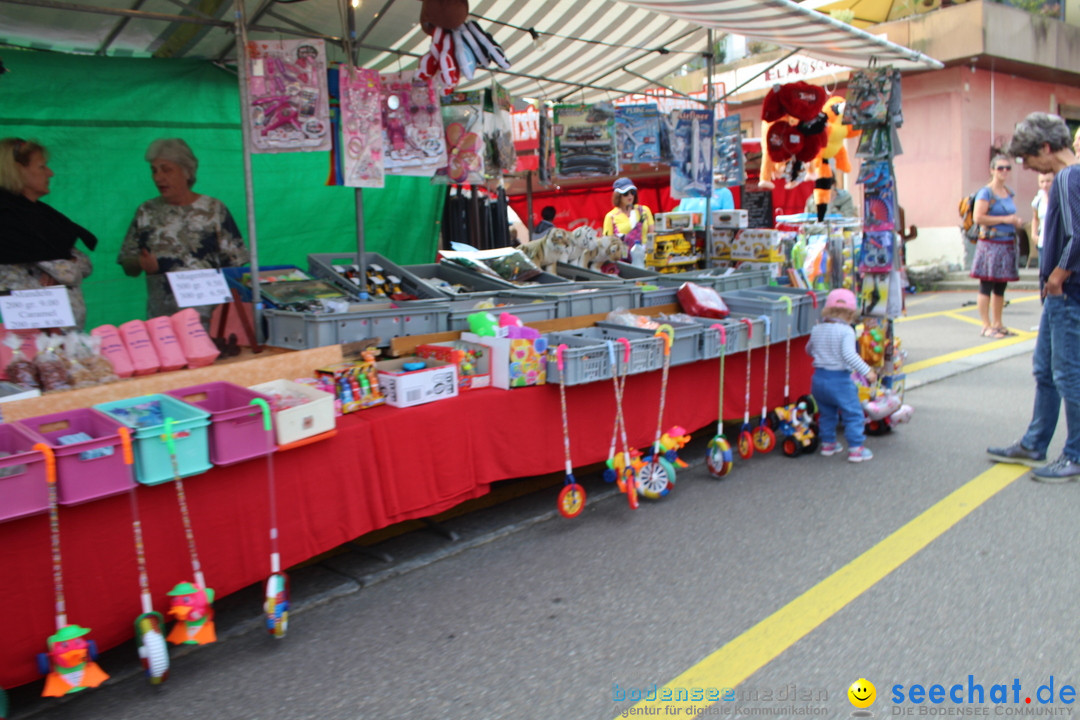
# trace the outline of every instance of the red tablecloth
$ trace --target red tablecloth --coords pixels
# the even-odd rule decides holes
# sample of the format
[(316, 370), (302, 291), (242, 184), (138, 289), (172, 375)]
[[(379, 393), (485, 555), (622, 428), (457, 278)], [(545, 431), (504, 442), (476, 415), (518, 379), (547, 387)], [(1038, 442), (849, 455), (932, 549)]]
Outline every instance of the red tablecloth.
[[(507, 391), (491, 389), (467, 391), (459, 397), (403, 410), (383, 406), (339, 418), (337, 437), (274, 455), (283, 565), (291, 566), (369, 532), (405, 520), (431, 516), (488, 492), (491, 482), (561, 470), (564, 466), (558, 387), (551, 385)], [(59, 509), (68, 621), (88, 628), (102, 650), (132, 637), (132, 621), (140, 612), (130, 499), (127, 494)], [(269, 570), (267, 461), (258, 459), (227, 467), (219, 467), (184, 481), (206, 582), (222, 597), (265, 578)], [(0, 565), (4, 579), (0, 613), (6, 620), (0, 651), (0, 686), (11, 687), (38, 679), (35, 658), (54, 629), (54, 606), (48, 516), (44, 514), (0, 524)], [(136, 488), (156, 608), (165, 611), (167, 590), (192, 576), (174, 483)], [(615, 402), (610, 381), (566, 388), (574, 466), (603, 461), (609, 449)], [(679, 424), (691, 431), (716, 423), (719, 361), (705, 361), (671, 368), (664, 427)], [(661, 371), (628, 378), (626, 400), (630, 444), (643, 448), (652, 442), (656, 430)], [(746, 353), (727, 358), (724, 415), (729, 421), (742, 418), (746, 378)], [(806, 337), (792, 341), (791, 392), (796, 396), (809, 391), (811, 369), (804, 349)], [(768, 380), (769, 408), (781, 403), (784, 386), (784, 343), (772, 345)], [(753, 350), (751, 415), (761, 414), (764, 350)]]

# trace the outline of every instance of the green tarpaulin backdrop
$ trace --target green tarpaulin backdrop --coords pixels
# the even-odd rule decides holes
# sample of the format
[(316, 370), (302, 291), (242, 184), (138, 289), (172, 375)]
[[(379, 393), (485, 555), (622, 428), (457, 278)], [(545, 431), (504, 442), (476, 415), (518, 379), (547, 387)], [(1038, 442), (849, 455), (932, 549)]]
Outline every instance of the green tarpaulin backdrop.
[[(143, 153), (151, 141), (160, 137), (182, 137), (200, 159), (195, 191), (221, 199), (232, 212), (247, 239), (238, 82), (236, 76), (206, 61), (88, 57), (4, 49), (2, 59), (11, 72), (0, 76), (0, 137), (13, 136), (36, 139), (48, 148), (54, 176), (47, 202), (96, 234), (100, 242), (93, 254), (94, 272), (83, 287), (89, 309), (87, 327), (145, 317), (145, 279), (124, 276), (115, 257), (137, 205), (157, 194)], [(329, 153), (288, 153), (252, 156), (259, 265), (296, 265), (306, 270), (308, 253), (356, 251), (355, 190), (324, 185), (329, 172)], [(434, 262), (445, 191), (425, 178), (388, 177), (386, 189), (364, 189), (365, 247), (401, 264)]]

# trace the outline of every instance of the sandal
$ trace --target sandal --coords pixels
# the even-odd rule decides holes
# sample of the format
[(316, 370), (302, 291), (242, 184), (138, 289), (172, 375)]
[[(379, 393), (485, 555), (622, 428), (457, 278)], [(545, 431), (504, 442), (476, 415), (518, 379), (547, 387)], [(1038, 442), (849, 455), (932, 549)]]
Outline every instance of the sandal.
[(996, 328), (986, 329), (981, 336), (993, 339), (1003, 339), (1014, 333), (1010, 333), (1002, 329)]
[(994, 329), (995, 333), (995, 337), (1001, 336), (1002, 337), (1009, 337), (1016, 336), (1017, 333), (1013, 332), (1008, 327), (1001, 326)]

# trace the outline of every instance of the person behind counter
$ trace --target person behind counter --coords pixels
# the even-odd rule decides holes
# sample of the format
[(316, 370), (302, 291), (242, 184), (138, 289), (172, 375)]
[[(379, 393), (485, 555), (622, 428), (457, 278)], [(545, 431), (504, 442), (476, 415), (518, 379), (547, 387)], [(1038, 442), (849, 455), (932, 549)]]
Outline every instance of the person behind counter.
[(644, 242), (648, 233), (654, 226), (653, 217), (649, 207), (638, 204), (638, 190), (629, 178), (621, 177), (613, 183), (613, 209), (606, 214), (603, 223), (603, 236), (617, 236), (625, 243), (628, 257), (633, 246)]
[[(144, 157), (150, 164), (152, 180), (161, 195), (141, 204), (138, 208), (122, 244), (117, 260), (127, 275), (134, 277), (146, 273), (148, 318), (173, 314), (179, 310), (166, 273), (175, 271), (243, 266), (250, 262), (250, 256), (232, 214), (220, 200), (193, 192), (199, 162), (186, 142), (177, 138), (153, 140)], [(196, 307), (207, 326), (213, 306)]]
[(48, 167), (48, 153), (44, 146), (34, 141), (15, 138), (0, 139), (0, 264), (0, 292), (41, 288), (61, 284), (67, 287), (76, 327), (82, 331), (86, 317), (86, 307), (81, 288), (82, 280), (92, 274), (92, 264), (88, 256), (74, 247), (78, 239), (92, 251), (98, 245), (96, 236), (39, 199), (50, 193), (50, 182), (55, 173)]

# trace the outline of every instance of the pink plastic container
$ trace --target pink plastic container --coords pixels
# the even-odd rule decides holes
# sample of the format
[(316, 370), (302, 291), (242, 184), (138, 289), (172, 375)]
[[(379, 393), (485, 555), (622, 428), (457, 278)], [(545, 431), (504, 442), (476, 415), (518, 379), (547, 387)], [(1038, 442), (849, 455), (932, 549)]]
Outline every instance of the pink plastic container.
[(130, 355), (118, 329), (112, 325), (103, 325), (93, 329), (90, 334), (102, 338), (101, 349), (101, 355), (111, 362), (114, 372), (118, 377), (125, 378), (134, 375), (134, 369)]
[(168, 391), (165, 394), (194, 406), (210, 414), (209, 443), (209, 458), (214, 465), (228, 465), (268, 454), (275, 449), (272, 430), (269, 434), (264, 430), (262, 410), (257, 406), (251, 404), (251, 399), (260, 398), (270, 403), (271, 397), (228, 382), (212, 382)]
[(162, 367), (144, 322), (136, 319), (122, 324), (118, 329), (129, 353), (134, 370), (134, 375), (138, 376), (156, 373)]
[(197, 312), (192, 308), (186, 308), (171, 316), (173, 329), (187, 359), (189, 367), (193, 368), (200, 367), (213, 363), (220, 353), (208, 335)]
[(146, 328), (161, 364), (161, 372), (183, 369), (187, 364), (187, 359), (172, 326), (170, 316), (159, 316), (146, 321)]
[[(94, 409), (82, 408), (20, 420), (14, 423), (23, 427), (33, 436), (53, 449), (56, 461), (59, 502), (64, 505), (74, 505), (128, 491), (134, 485), (133, 468), (124, 462), (124, 452), (119, 431), (122, 423)], [(59, 438), (82, 432), (93, 439), (65, 444)]]
[(0, 424), (0, 453), (5, 454), (0, 459), (0, 499), (0, 522), (48, 511), (48, 492), (44, 454), (31, 448), (39, 441), (26, 429), (14, 423)]

